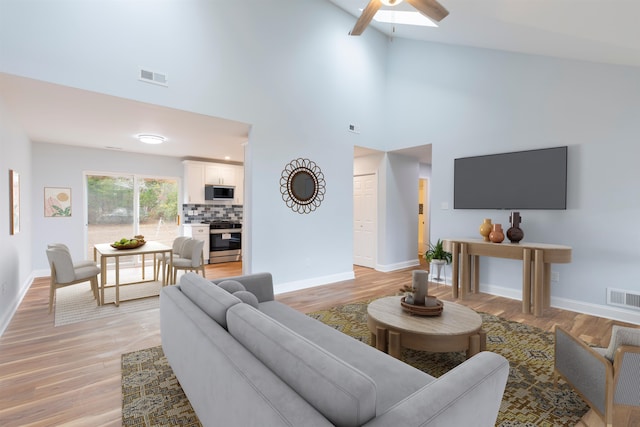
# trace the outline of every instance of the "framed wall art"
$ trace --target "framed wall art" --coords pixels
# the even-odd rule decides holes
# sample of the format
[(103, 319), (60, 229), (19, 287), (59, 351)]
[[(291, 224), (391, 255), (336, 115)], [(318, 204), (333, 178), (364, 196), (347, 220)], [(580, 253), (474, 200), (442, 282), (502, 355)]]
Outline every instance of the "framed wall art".
[(71, 217), (71, 188), (45, 187), (44, 190), (44, 217)]
[(12, 235), (17, 234), (20, 230), (20, 186), (19, 173), (14, 170), (9, 170), (9, 174), (10, 192), (9, 191), (10, 199), (11, 212), (10, 219), (10, 234)]

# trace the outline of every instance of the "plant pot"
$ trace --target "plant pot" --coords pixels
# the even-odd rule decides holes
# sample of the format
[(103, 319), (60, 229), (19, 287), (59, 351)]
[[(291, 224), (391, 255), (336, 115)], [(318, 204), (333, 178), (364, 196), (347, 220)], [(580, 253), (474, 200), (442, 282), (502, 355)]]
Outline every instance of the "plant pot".
[(446, 264), (446, 260), (434, 259), (431, 262), (432, 266), (436, 266), (436, 277), (433, 279), (436, 281), (442, 281), (441, 274), (443, 266)]

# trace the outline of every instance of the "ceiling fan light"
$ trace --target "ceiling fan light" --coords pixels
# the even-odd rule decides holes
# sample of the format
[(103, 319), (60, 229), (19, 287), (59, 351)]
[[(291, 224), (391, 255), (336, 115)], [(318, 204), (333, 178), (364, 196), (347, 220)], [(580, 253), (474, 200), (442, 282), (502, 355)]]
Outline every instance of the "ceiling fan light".
[(144, 143), (149, 144), (155, 145), (156, 144), (160, 144), (166, 141), (166, 138), (162, 136), (158, 135), (145, 134), (141, 134), (137, 136), (138, 140)]
[(432, 27), (438, 27), (437, 24), (425, 16), (418, 12), (409, 11), (387, 10), (379, 10), (376, 14), (373, 19), (378, 22), (393, 24), (397, 24)]
[(404, 0), (380, 0), (383, 5), (388, 6), (394, 6), (399, 4)]

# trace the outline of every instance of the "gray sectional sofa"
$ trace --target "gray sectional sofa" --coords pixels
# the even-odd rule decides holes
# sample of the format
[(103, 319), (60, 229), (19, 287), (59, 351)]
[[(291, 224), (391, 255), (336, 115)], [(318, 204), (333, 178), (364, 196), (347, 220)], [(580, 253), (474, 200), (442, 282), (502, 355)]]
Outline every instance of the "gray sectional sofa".
[[(162, 347), (169, 362), (203, 426), (372, 426), (406, 427), (417, 426), (494, 426), (509, 371), (507, 360), (492, 352), (482, 352), (437, 379), (340, 332), (275, 300), (271, 275), (267, 273), (218, 280), (220, 286), (193, 273), (183, 275), (179, 285), (166, 287), (161, 292), (160, 307)], [(240, 282), (248, 292), (230, 293), (229, 280)]]

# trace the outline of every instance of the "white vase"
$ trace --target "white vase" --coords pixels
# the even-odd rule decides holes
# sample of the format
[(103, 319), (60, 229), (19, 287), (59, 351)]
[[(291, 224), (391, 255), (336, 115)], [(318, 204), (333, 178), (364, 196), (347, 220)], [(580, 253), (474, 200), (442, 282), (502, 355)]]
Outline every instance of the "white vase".
[(414, 293), (414, 304), (419, 305), (424, 304), (424, 300), (428, 293), (428, 272), (423, 270), (414, 270), (412, 273), (412, 286)]

